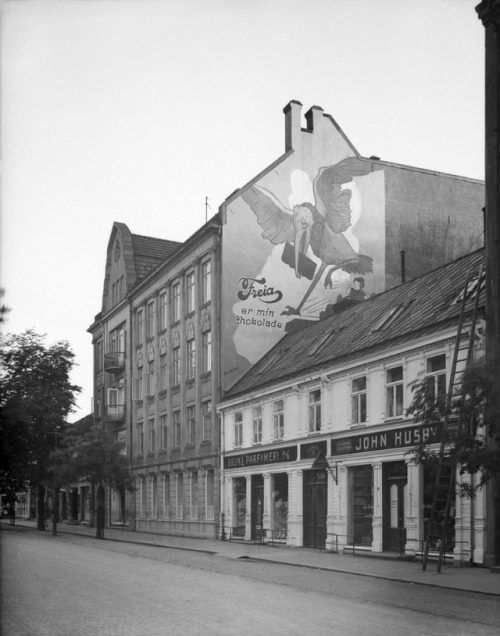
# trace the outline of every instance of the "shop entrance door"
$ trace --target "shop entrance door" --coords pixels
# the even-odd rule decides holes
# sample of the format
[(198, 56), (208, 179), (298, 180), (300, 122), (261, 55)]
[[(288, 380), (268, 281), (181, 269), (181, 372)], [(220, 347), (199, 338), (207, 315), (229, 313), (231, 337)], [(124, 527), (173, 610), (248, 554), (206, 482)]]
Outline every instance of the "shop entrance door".
[(383, 513), (383, 549), (386, 551), (396, 552), (403, 554), (405, 549), (406, 539), (405, 516), (405, 498), (407, 482), (407, 468), (405, 462), (391, 462), (383, 465), (383, 477), (384, 485), (383, 494), (384, 498)]
[(322, 470), (311, 470), (304, 472), (303, 487), (303, 508), (304, 540), (304, 547), (316, 548), (320, 549), (325, 547), (326, 537), (327, 492), (327, 484), (326, 471)]
[(263, 520), (264, 498), (264, 490), (263, 475), (253, 475), (251, 479), (251, 488), (252, 490), (251, 495), (252, 499), (251, 510), (251, 539), (259, 541), (263, 539)]

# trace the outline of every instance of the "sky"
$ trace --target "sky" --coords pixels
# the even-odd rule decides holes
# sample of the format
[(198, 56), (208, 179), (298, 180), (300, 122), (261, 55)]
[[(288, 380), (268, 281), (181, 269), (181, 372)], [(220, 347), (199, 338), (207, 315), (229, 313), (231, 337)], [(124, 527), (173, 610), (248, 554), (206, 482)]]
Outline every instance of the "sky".
[(87, 330), (101, 306), (107, 244), (114, 221), (125, 223), (133, 233), (183, 242), (205, 222), (207, 197), (210, 217), (226, 199), (285, 152), (283, 108), (293, 99), (303, 103), (303, 113), (316, 104), (333, 117), (362, 157), (374, 155), (386, 161), (484, 180), (484, 29), (475, 11), (477, 0), (6, 0), (1, 5), (1, 187), (0, 282), (9, 311), (3, 332), (20, 333), (29, 328), (46, 335), (47, 345), (65, 339), (77, 356), (71, 381), (82, 387), (71, 422), (90, 413), (92, 392), (92, 344)]

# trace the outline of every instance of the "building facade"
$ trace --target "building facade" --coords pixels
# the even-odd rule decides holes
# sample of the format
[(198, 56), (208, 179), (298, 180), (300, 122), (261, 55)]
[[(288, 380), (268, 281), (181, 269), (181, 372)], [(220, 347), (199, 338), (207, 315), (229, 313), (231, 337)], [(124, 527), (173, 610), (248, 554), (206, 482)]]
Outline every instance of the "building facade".
[[(345, 550), (386, 552), (414, 555), (422, 551), (432, 498), (428, 488), (435, 477), (414, 460), (412, 449), (432, 434), (430, 429), (406, 414), (412, 400), (412, 382), (429, 377), (436, 392), (447, 392), (456, 338), (460, 304), (467, 272), (475, 272), (477, 285), (484, 254), (483, 250), (370, 299), (339, 304), (334, 314), (313, 326), (285, 337), (228, 392), (220, 406), (223, 440), (222, 508), (226, 535), (247, 540), (279, 541), (291, 546)], [(485, 548), (485, 493), (483, 489), (474, 500), (455, 497), (447, 550), (456, 561), (483, 563)], [(484, 357), (484, 293), (480, 320), (476, 323), (475, 358)]]
[[(106, 521), (152, 531), (207, 536), (225, 521), (220, 517), (218, 457), (221, 443), (214, 407), (245, 373), (286, 335), (318, 322), (340, 300), (369, 297), (459, 257), (481, 242), (484, 185), (478, 181), (386, 162), (374, 157), (362, 158), (332, 117), (315, 105), (306, 114), (302, 128), (302, 105), (292, 100), (285, 109), (285, 153), (225, 201), (216, 216), (183, 244), (134, 234), (122, 223), (114, 223), (107, 250), (102, 307), (89, 329), (94, 345), (94, 415), (97, 423), (106, 427), (123, 445), (137, 481), (134, 494), (110, 491), (106, 496)], [(401, 251), (407, 254), (402, 268)]]

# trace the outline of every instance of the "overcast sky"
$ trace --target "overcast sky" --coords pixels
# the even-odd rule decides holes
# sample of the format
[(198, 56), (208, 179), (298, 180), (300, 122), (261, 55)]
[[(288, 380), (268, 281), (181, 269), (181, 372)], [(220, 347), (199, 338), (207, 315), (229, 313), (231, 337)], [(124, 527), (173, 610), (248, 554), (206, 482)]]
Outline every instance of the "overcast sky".
[(183, 241), (204, 223), (206, 196), (214, 214), (222, 201), (284, 153), (284, 106), (293, 99), (301, 101), (304, 113), (315, 104), (334, 118), (362, 156), (376, 155), (387, 161), (475, 178), (484, 179), (484, 30), (475, 11), (477, 0), (10, 0), (2, 4), (1, 62), (2, 146), (1, 286), (6, 290), (5, 303), (12, 308), (4, 331), (18, 333), (30, 328), (47, 335), (48, 343), (67, 339), (75, 352), (78, 365), (71, 380), (83, 387), (73, 421), (91, 412), (92, 348), (87, 328), (100, 310), (107, 242), (114, 221), (125, 222), (133, 233)]

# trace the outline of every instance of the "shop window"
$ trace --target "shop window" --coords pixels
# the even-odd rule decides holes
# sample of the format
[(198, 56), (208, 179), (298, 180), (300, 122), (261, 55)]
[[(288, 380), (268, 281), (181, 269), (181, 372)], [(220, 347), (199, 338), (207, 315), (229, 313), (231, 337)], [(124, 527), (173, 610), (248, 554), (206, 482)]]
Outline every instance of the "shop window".
[(214, 520), (214, 487), (215, 483), (214, 476), (214, 469), (207, 469), (206, 474), (206, 491), (205, 495), (206, 509), (205, 514), (207, 520)]
[(169, 519), (170, 507), (170, 490), (169, 492), (170, 484), (169, 474), (163, 474), (163, 516), (165, 519)]
[(360, 424), (366, 422), (367, 418), (367, 411), (366, 406), (367, 402), (366, 381), (366, 375), (352, 380), (351, 394), (352, 416), (351, 424)]
[(198, 474), (195, 470), (190, 473), (190, 518), (194, 520), (198, 519), (198, 505), (197, 501), (198, 483)]
[(246, 478), (235, 478), (233, 481), (234, 492), (233, 490), (234, 498), (233, 526), (231, 532), (233, 536), (244, 537), (245, 535), (245, 527), (247, 507), (246, 490)]
[(284, 400), (279, 400), (273, 403), (274, 411), (273, 417), (274, 421), (274, 439), (283, 439), (284, 435)]
[(241, 447), (243, 444), (243, 413), (241, 411), (234, 413), (234, 447)]
[(157, 510), (157, 476), (152, 474), (151, 479), (151, 517), (155, 519), (158, 515)]
[(278, 474), (273, 476), (273, 540), (283, 540), (287, 538), (288, 503), (288, 478), (287, 474)]
[(372, 532), (373, 514), (373, 487), (372, 466), (359, 466), (351, 468), (352, 489), (353, 497), (353, 541), (354, 545), (365, 546), (371, 546), (373, 538)]
[(391, 418), (398, 417), (403, 415), (403, 367), (401, 366), (386, 370), (386, 417)]
[(262, 443), (262, 406), (258, 406), (253, 408), (253, 443)]
[(321, 430), (321, 390), (317, 389), (309, 392), (309, 432), (316, 432)]
[(183, 519), (183, 477), (182, 473), (176, 473), (176, 519)]

